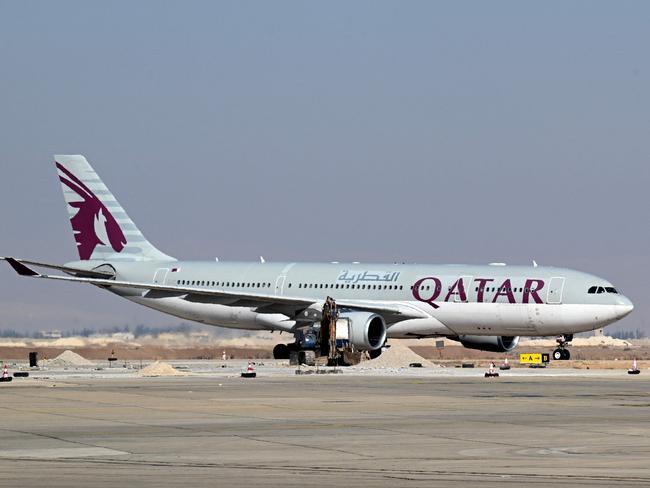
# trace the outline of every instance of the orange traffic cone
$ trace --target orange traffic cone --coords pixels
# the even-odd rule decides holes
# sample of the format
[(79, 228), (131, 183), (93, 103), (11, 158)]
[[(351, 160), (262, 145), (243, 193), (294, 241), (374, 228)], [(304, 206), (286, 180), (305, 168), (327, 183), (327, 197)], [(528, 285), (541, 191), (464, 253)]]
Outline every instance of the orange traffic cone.
[(484, 377), (489, 378), (495, 377), (499, 377), (499, 373), (496, 371), (494, 362), (491, 362), (489, 367), (487, 371), (485, 373)]
[(256, 376), (256, 372), (254, 371), (253, 362), (249, 360), (248, 365), (246, 371), (241, 373), (241, 377), (246, 378), (255, 378)]
[(2, 376), (0, 379), (0, 381), (5, 382), (13, 381), (11, 375), (10, 377), (8, 371), (8, 367), (6, 363), (4, 363)]
[(640, 374), (640, 370), (638, 369), (636, 359), (633, 360), (633, 365), (631, 369), (628, 369), (628, 374)]
[(510, 370), (511, 367), (510, 367), (507, 356), (504, 360), (504, 363), (498, 368), (501, 370)]

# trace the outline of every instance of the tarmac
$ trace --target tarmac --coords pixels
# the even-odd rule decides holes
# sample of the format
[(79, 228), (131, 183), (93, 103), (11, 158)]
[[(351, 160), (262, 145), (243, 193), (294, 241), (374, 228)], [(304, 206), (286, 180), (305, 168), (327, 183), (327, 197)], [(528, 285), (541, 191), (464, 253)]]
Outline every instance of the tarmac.
[(0, 487), (185, 486), (303, 487), (308, 486), (370, 487), (471, 486), (650, 486), (650, 371), (631, 377), (623, 371), (545, 370), (513, 369), (494, 379), (484, 379), (482, 369), (376, 371), (346, 370), (338, 374), (295, 375), (294, 368), (258, 364), (256, 379), (240, 379), (238, 372), (245, 363), (220, 368), (210, 361), (185, 364), (186, 377), (144, 378), (127, 369), (39, 371), (0, 386)]

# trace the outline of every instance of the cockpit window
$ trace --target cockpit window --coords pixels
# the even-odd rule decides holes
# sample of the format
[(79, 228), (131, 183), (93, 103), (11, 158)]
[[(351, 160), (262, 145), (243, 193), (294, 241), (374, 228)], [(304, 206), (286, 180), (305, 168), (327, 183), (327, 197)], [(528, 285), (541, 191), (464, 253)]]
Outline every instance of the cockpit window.
[(618, 294), (618, 291), (613, 287), (591, 286), (588, 290), (588, 294), (598, 294), (607, 293)]

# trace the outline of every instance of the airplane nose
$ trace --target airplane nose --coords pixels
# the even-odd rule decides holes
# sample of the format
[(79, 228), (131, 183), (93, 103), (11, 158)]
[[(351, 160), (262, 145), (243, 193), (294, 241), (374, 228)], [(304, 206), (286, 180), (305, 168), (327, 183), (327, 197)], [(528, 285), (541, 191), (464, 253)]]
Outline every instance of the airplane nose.
[(633, 311), (634, 307), (633, 303), (627, 297), (621, 296), (618, 301), (616, 306), (616, 310), (617, 318), (620, 319), (628, 315)]

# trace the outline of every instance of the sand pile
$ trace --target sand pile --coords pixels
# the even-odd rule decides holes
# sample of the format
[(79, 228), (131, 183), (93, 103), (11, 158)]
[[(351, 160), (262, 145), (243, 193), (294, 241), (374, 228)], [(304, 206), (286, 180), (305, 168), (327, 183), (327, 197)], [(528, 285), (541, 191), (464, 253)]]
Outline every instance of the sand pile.
[[(571, 346), (580, 347), (600, 347), (604, 346), (619, 347), (629, 347), (633, 345), (630, 342), (608, 336), (594, 336), (590, 337), (576, 337), (571, 342)], [(522, 338), (520, 345), (520, 347), (557, 347), (557, 342), (553, 338), (545, 339), (530, 339), (530, 340)]]
[(156, 361), (143, 369), (138, 373), (142, 376), (148, 377), (169, 376), (176, 376), (183, 375), (185, 374), (175, 368), (169, 364), (164, 362)]
[(72, 368), (85, 367), (91, 367), (95, 364), (78, 354), (70, 350), (66, 350), (54, 359), (41, 361), (43, 366), (52, 367)]
[(362, 362), (359, 366), (369, 368), (408, 368), (410, 363), (421, 363), (423, 367), (436, 367), (435, 364), (425, 359), (421, 356), (412, 351), (409, 347), (398, 342), (391, 344), (378, 358)]
[(625, 347), (629, 347), (632, 345), (630, 342), (620, 339), (615, 338), (608, 336), (591, 336), (593, 337), (579, 338), (575, 338), (572, 342), (573, 345), (578, 346), (602, 346)]

